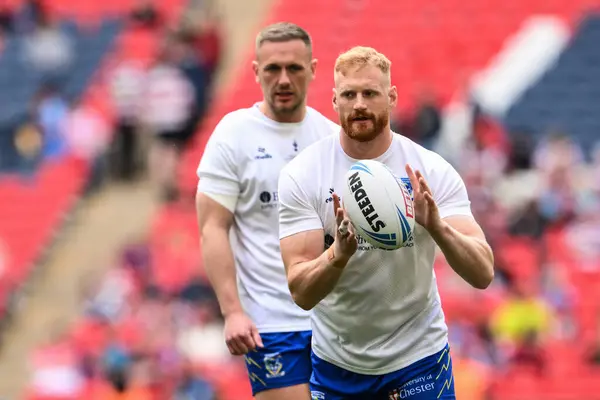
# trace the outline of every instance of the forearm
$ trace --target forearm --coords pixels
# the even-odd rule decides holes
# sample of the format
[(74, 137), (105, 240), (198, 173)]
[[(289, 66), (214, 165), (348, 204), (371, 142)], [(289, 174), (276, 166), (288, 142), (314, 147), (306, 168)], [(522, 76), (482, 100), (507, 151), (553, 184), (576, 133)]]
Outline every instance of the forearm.
[(201, 241), (202, 245), (203, 259), (204, 267), (210, 282), (216, 294), (223, 317), (233, 313), (243, 311), (239, 298), (237, 287), (236, 274), (235, 265), (228, 235), (214, 232), (210, 234), (202, 235)]
[(333, 257), (333, 244), (332, 247), (313, 260), (292, 265), (288, 269), (288, 280), (290, 291), (294, 300), (297, 305), (306, 310), (310, 310), (315, 306), (333, 290), (337, 283), (348, 260)]
[(443, 223), (441, 228), (432, 233), (433, 238), (442, 251), (447, 261), (456, 273), (472, 286), (479, 289), (486, 289), (493, 280), (494, 272), (493, 267), (494, 261), (492, 251), (486, 241), (478, 238), (465, 235), (459, 232), (446, 223)]

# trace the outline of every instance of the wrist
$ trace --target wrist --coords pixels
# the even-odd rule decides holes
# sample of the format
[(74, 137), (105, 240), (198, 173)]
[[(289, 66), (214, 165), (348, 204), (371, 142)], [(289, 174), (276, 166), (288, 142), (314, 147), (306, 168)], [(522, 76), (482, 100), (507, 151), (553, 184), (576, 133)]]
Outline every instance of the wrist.
[(335, 242), (327, 250), (327, 254), (329, 265), (337, 269), (344, 269), (347, 264), (349, 257), (345, 257), (340, 251), (335, 249)]
[(449, 228), (449, 226), (445, 221), (441, 220), (439, 222), (428, 229), (428, 232), (433, 239), (437, 242), (441, 240), (443, 240), (447, 233)]
[(241, 314), (245, 314), (240, 305), (239, 307), (235, 307), (225, 310), (223, 310), (221, 311), (223, 318), (227, 319), (228, 318), (235, 315)]

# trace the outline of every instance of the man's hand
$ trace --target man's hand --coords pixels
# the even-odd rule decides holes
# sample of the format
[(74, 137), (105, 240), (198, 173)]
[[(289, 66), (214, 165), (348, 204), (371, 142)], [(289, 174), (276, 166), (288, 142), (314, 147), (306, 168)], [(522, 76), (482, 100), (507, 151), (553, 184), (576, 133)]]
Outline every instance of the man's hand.
[(438, 208), (433, 197), (433, 194), (421, 172), (419, 171), (414, 172), (411, 167), (407, 164), (405, 168), (413, 189), (413, 203), (415, 211), (415, 220), (431, 234), (442, 229), (444, 224), (440, 216)]
[(334, 259), (342, 261), (342, 265), (344, 266), (354, 253), (357, 251), (358, 243), (353, 226), (345, 210), (340, 205), (340, 199), (337, 194), (333, 194), (333, 201), (334, 213), (336, 217), (336, 226), (335, 239), (333, 246)]
[(254, 350), (258, 347), (262, 348), (263, 344), (256, 327), (247, 315), (242, 312), (238, 312), (230, 315), (225, 318), (225, 322), (224, 331), (226, 343), (229, 350), (232, 355), (242, 355), (246, 354), (250, 351)]

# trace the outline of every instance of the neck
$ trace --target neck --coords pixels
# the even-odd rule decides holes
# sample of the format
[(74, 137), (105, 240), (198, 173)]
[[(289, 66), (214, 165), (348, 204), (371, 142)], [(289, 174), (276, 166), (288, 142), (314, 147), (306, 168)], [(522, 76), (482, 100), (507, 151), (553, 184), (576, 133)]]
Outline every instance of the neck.
[(304, 118), (306, 114), (306, 106), (304, 103), (296, 110), (288, 114), (281, 114), (283, 115), (275, 114), (269, 106), (266, 101), (262, 101), (259, 107), (260, 111), (270, 119), (277, 122), (282, 123), (296, 123), (301, 122)]
[(389, 127), (386, 127), (382, 133), (372, 140), (367, 142), (360, 142), (352, 139), (342, 130), (340, 133), (340, 143), (343, 150), (349, 157), (359, 160), (374, 159), (384, 154), (388, 149), (392, 143), (393, 135)]

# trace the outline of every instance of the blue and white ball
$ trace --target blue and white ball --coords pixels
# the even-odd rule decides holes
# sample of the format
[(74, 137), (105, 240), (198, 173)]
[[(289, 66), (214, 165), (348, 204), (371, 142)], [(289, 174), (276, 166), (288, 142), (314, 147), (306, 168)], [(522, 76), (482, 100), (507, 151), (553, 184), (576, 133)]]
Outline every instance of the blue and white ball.
[(413, 199), (406, 184), (391, 171), (387, 166), (380, 162), (372, 160), (361, 160), (352, 165), (346, 175), (342, 196), (344, 207), (358, 234), (365, 240), (376, 248), (388, 250), (393, 250), (403, 247), (411, 241), (415, 224)]

